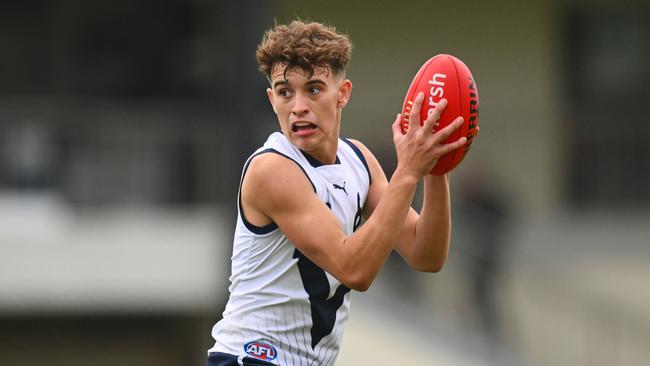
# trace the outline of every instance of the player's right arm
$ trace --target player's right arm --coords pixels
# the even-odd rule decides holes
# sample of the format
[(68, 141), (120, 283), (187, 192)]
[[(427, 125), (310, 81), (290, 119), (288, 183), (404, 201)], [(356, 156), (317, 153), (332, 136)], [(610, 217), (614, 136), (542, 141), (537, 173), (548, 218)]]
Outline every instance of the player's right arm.
[(365, 291), (370, 285), (385, 262), (399, 233), (394, 227), (396, 222), (404, 221), (415, 191), (417, 178), (406, 174), (399, 175), (392, 180), (385, 199), (378, 206), (372, 219), (350, 236), (346, 236), (338, 220), (331, 211), (316, 195), (311, 184), (299, 166), (285, 157), (271, 153), (255, 156), (250, 164), (242, 184), (242, 208), (248, 220), (255, 225), (262, 226), (273, 221), (288, 238), (303, 254), (320, 267), (334, 276), (346, 286), (359, 291)]
[(436, 142), (431, 131), (433, 125), (422, 127), (409, 128), (406, 134), (401, 133), (398, 116), (393, 126), (393, 133), (398, 152), (398, 166), (384, 194), (369, 218), (357, 231), (348, 236), (343, 232), (340, 222), (315, 194), (309, 181), (299, 166), (292, 161), (276, 154), (270, 153), (259, 155), (252, 160), (242, 183), (242, 208), (248, 220), (255, 225), (262, 226), (274, 221), (292, 243), (314, 263), (334, 276), (345, 285), (359, 291), (366, 291), (385, 262), (401, 232), (400, 228), (409, 211), (418, 180), (431, 169), (436, 159), (431, 156), (431, 151)]

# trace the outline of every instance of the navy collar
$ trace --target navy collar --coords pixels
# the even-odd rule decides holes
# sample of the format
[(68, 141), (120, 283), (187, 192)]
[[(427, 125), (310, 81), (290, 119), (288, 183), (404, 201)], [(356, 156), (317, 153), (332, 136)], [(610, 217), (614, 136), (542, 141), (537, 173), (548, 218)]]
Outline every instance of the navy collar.
[[(318, 167), (326, 165), (316, 159), (312, 156), (305, 152), (301, 150), (300, 151), (310, 164), (313, 167)], [(341, 163), (339, 158), (337, 154), (336, 159), (334, 164), (339, 164)]]

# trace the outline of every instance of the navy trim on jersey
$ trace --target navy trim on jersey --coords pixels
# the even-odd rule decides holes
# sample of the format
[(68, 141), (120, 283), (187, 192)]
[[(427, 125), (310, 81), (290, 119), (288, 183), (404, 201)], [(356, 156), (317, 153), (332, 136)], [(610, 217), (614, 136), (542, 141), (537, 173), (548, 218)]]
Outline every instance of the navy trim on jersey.
[(308, 295), (311, 309), (312, 320), (311, 337), (311, 346), (314, 350), (316, 346), (323, 338), (331, 333), (336, 322), (337, 311), (344, 302), (344, 297), (351, 289), (343, 284), (339, 285), (331, 298), (328, 298), (330, 290), (329, 282), (326, 275), (326, 272), (297, 249), (295, 249), (293, 257), (298, 259), (298, 267), (304, 288)]
[[(212, 352), (208, 356), (207, 366), (241, 366), (238, 362), (238, 356), (220, 352)], [(275, 366), (274, 364), (261, 360), (255, 359), (247, 356), (242, 358), (243, 366)]]
[(372, 177), (366, 160), (363, 154), (357, 146), (346, 138), (342, 138), (342, 140), (348, 144), (353, 150), (359, 158), (364, 166), (368, 174), (369, 180), (369, 186), (372, 182)]
[(241, 189), (244, 177), (251, 162), (253, 158), (259, 155), (266, 153), (274, 153), (284, 157), (292, 161), (298, 165), (305, 175), (309, 181), (313, 188), (314, 192), (316, 192), (316, 188), (314, 184), (309, 176), (302, 166), (296, 161), (290, 157), (272, 148), (268, 148), (257, 153), (251, 156), (248, 160), (244, 167), (240, 184), (238, 195), (238, 202), (240, 215), (244, 224), (248, 230), (256, 234), (261, 235), (269, 233), (277, 229), (278, 227), (276, 223), (272, 222), (264, 226), (257, 226), (249, 222), (246, 218), (244, 214), (241, 202)]
[[(324, 165), (326, 165), (319, 161), (309, 154), (301, 150), (300, 151), (307, 160), (311, 166), (316, 168)], [(341, 163), (339, 158), (337, 154), (336, 159), (334, 164), (339, 164)]]

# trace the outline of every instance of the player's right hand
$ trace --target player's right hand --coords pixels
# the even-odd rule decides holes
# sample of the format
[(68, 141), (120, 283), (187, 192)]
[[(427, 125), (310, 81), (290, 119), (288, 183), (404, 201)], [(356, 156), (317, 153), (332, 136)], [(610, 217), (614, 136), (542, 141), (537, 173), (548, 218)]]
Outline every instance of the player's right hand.
[(447, 99), (441, 99), (437, 106), (428, 116), (421, 126), (420, 121), (420, 113), (425, 93), (420, 93), (416, 96), (410, 115), (410, 120), (406, 133), (402, 133), (401, 122), (402, 115), (398, 114), (396, 119), (392, 126), (393, 138), (397, 156), (397, 167), (396, 171), (400, 171), (418, 180), (430, 172), (440, 157), (463, 146), (467, 141), (466, 137), (462, 137), (455, 141), (447, 144), (443, 143), (450, 135), (462, 125), (463, 117), (458, 117), (450, 124), (439, 131), (435, 131), (439, 119), (447, 104)]

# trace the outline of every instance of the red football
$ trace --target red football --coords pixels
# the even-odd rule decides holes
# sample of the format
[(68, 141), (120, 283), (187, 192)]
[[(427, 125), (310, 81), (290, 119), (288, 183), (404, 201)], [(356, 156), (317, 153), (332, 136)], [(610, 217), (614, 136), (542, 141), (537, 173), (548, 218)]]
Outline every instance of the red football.
[(463, 125), (444, 141), (447, 143), (452, 142), (463, 136), (467, 136), (467, 143), (462, 147), (441, 157), (429, 174), (441, 175), (448, 172), (455, 168), (463, 159), (467, 153), (477, 132), (479, 103), (477, 87), (473, 77), (469, 69), (462, 61), (455, 57), (447, 54), (439, 54), (426, 61), (415, 76), (408, 90), (403, 104), (401, 125), (404, 134), (409, 122), (409, 113), (419, 92), (423, 92), (425, 96), (420, 114), (421, 125), (428, 115), (442, 98), (446, 98), (448, 103), (439, 120), (436, 130), (442, 129), (459, 116), (463, 117), (464, 121)]

